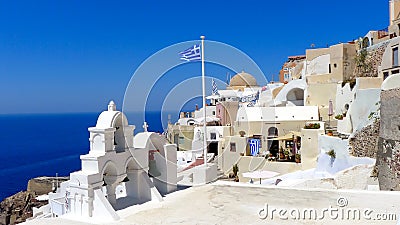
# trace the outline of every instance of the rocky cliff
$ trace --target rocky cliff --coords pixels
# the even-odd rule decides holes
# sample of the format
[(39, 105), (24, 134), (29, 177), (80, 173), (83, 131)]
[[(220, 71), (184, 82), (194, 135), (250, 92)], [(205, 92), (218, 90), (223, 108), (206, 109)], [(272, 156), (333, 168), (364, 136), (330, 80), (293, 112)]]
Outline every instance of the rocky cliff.
[(53, 187), (55, 187), (57, 182), (68, 180), (68, 177), (40, 177), (29, 180), (27, 187), (27, 191), (18, 192), (14, 195), (4, 199), (0, 204), (0, 225), (4, 225), (13, 224), (24, 222), (27, 218), (32, 217), (34, 207), (38, 208), (48, 203), (48, 200), (42, 201), (36, 200), (36, 197), (40, 195), (46, 194), (52, 191)]

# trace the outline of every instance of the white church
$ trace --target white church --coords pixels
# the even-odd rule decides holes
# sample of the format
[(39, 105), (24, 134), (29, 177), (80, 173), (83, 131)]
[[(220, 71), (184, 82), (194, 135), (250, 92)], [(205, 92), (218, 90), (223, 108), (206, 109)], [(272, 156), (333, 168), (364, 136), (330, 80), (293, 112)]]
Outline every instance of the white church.
[(68, 181), (62, 183), (55, 193), (49, 193), (49, 204), (39, 209), (34, 210), (37, 215), (65, 216), (80, 219), (85, 218), (89, 220), (94, 219), (102, 221), (116, 220), (120, 219), (116, 211), (134, 205), (150, 201), (162, 201), (162, 196), (177, 189), (176, 144), (171, 144), (162, 136), (156, 133), (148, 132), (146, 124), (144, 126), (144, 132), (134, 135), (135, 126), (129, 125), (126, 116), (121, 112), (116, 110), (116, 106), (112, 100), (108, 106), (108, 110), (101, 113), (98, 118), (96, 126), (88, 129), (90, 133), (90, 150), (88, 154), (80, 156), (81, 162), (81, 170), (71, 173)]

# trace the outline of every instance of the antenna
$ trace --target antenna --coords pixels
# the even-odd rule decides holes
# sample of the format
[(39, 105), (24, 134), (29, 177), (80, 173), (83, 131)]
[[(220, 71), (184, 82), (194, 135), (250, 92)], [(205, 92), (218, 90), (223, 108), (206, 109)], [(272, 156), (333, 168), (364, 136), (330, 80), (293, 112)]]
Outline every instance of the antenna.
[(56, 188), (58, 188), (58, 173), (56, 173)]

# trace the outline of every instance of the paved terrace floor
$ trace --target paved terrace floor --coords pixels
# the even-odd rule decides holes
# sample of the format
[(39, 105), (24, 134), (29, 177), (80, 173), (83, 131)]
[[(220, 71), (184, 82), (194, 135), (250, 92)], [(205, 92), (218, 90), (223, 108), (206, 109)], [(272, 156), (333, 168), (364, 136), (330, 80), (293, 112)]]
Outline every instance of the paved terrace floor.
[[(238, 184), (230, 182), (219, 181), (214, 184), (190, 188), (167, 195), (162, 203), (151, 202), (138, 206), (131, 207), (118, 211), (122, 219), (113, 223), (97, 223), (101, 224), (230, 224), (349, 224), (396, 224), (396, 220), (386, 221), (376, 220), (377, 213), (395, 213), (398, 220), (400, 211), (400, 192), (391, 192), (343, 190), (338, 191), (317, 189), (312, 190), (281, 188), (244, 184)], [(325, 212), (325, 218), (321, 220), (308, 219), (308, 213), (305, 219), (293, 220), (288, 212), (283, 217), (288, 217), (287, 221), (280, 219), (277, 210), (271, 220), (271, 212), (274, 208), (291, 210), (296, 209), (302, 213), (307, 209), (314, 208), (320, 218), (324, 208), (331, 207), (347, 212), (349, 208), (361, 210), (361, 220), (355, 219), (346, 219), (346, 214), (342, 220), (340, 214), (338, 219), (331, 219), (328, 212)], [(57, 224), (76, 225), (91, 224), (88, 222), (78, 222), (64, 218), (52, 218), (29, 221), (24, 224), (46, 225)], [(264, 220), (259, 218), (258, 212), (268, 203), (269, 216)], [(368, 214), (371, 220), (365, 220), (362, 214), (365, 208), (373, 212)], [(345, 198), (340, 204), (348, 203), (343, 207), (338, 207), (337, 202), (338, 198)]]

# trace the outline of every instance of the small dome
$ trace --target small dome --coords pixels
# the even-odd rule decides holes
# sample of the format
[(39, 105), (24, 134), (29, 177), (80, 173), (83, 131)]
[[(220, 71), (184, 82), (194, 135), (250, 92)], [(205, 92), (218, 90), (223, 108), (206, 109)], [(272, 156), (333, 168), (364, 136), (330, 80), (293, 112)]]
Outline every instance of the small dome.
[(116, 106), (114, 102), (110, 101), (107, 111), (103, 111), (99, 116), (97, 120), (96, 127), (97, 128), (110, 128), (114, 127), (128, 126), (128, 121), (125, 115), (121, 112), (116, 110)]
[(251, 75), (247, 73), (243, 72), (237, 74), (231, 78), (229, 86), (251, 86), (258, 86), (257, 83), (256, 79)]

